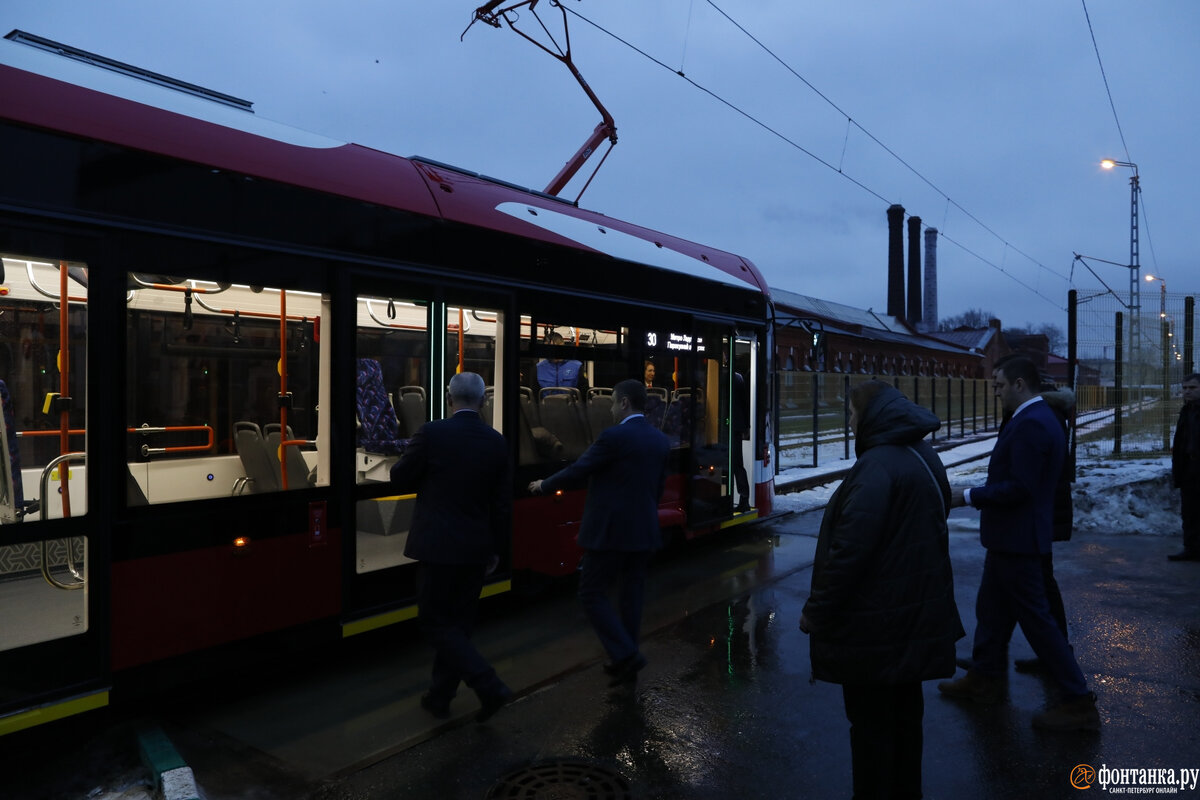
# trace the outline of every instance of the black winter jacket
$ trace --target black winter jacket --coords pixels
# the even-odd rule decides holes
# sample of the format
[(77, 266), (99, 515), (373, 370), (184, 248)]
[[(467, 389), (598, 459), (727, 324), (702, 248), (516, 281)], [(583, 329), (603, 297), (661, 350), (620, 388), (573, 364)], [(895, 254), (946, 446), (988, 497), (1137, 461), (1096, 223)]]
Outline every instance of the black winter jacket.
[(859, 420), (856, 435), (857, 460), (826, 508), (817, 544), (810, 596), (804, 608), (811, 632), (810, 649), (814, 678), (841, 684), (895, 684), (951, 676), (955, 671), (955, 642), (965, 635), (955, 601), (946, 522), (951, 492), (943, 465), (924, 437), (941, 426), (936, 416), (889, 387), (874, 398)]

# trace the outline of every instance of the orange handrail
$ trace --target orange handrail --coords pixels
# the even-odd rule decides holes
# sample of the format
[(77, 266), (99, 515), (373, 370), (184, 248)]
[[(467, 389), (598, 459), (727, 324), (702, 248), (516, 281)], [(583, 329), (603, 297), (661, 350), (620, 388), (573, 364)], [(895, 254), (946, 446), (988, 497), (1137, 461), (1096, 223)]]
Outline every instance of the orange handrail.
[[(69, 302), (63, 298), (69, 298), (68, 285), (68, 262), (59, 261), (59, 278), (60, 312), (59, 316), (60, 332), (59, 368), (60, 374), (60, 398), (70, 398), (69, 385)], [(64, 404), (60, 413), (60, 454), (69, 453), (69, 408)], [(71, 518), (68, 476), (69, 470), (61, 470), (60, 475), (60, 482), (63, 518)]]

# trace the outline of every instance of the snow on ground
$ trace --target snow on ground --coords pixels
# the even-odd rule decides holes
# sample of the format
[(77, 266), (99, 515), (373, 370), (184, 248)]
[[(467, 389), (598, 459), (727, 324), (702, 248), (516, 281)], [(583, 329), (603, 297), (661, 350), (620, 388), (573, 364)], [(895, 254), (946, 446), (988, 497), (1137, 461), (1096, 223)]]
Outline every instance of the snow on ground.
[[(1079, 455), (1073, 493), (1075, 531), (1119, 534), (1180, 535), (1179, 494), (1171, 485), (1169, 456), (1126, 460), (1107, 458), (1087, 458)], [(987, 457), (961, 463), (972, 456), (989, 453), (994, 445), (994, 437), (960, 446), (940, 453), (952, 486), (980, 485), (986, 481)], [(775, 510), (801, 512), (823, 508), (841, 483), (839, 479), (801, 492), (776, 495)], [(777, 477), (777, 485), (818, 473), (831, 473), (852, 467), (854, 459), (825, 463), (818, 468), (798, 468), (787, 470)], [(978, 529), (976, 520), (955, 520), (954, 530)]]

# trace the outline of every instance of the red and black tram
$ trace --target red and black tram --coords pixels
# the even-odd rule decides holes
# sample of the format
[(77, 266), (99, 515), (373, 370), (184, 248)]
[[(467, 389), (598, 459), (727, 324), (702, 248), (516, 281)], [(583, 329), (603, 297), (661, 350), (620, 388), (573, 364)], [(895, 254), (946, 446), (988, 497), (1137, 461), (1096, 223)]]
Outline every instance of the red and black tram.
[[(656, 368), (648, 413), (672, 440), (671, 477), (659, 511), (664, 528), (683, 538), (720, 530), (769, 512), (772, 494), (768, 422), (769, 297), (762, 276), (743, 258), (579, 209), (554, 197), (424, 159), (399, 157), (285, 128), (257, 117), (248, 103), (96, 57), (74, 58), (61, 47), (15, 31), (0, 43), (0, 397), (0, 734), (106, 704), (114, 673), (287, 629), (315, 626), (346, 637), (415, 616), (412, 569), (402, 553), (413, 499), (390, 492), (387, 472), (418, 425), (445, 414), (444, 387), (455, 370), (478, 371), (489, 385), (486, 413), (510, 443), (515, 466), (513, 547), (487, 593), (504, 592), (523, 574), (564, 575), (576, 570), (583, 492), (534, 499), (522, 487), (578, 456), (606, 423), (613, 384)], [(545, 384), (546, 364), (573, 363), (573, 380)], [(749, 496), (740, 496), (733, 474), (742, 463), (750, 476)]]

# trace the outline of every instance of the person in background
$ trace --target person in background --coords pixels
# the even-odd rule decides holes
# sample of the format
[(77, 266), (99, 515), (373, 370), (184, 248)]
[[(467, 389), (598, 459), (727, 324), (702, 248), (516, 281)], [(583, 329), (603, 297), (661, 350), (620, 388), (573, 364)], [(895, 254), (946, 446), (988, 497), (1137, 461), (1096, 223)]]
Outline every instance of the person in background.
[(656, 367), (653, 361), (648, 360), (644, 362), (644, 385), (648, 388), (655, 388), (656, 371)]
[(420, 699), (421, 707), (438, 718), (446, 718), (461, 681), (476, 692), (481, 706), (475, 719), (483, 723), (511, 699), (512, 693), (470, 640), (484, 579), (496, 569), (511, 535), (511, 471), (508, 446), (503, 436), (484, 422), (479, 413), (485, 399), (485, 381), (477, 374), (465, 371), (450, 378), (447, 400), (454, 415), (422, 425), (389, 473), (397, 493), (417, 495), (404, 555), (417, 561), (418, 625), (435, 650), (430, 688)]
[[(666, 437), (645, 419), (646, 388), (639, 379), (621, 380), (613, 389), (612, 415), (618, 424), (606, 427), (576, 462), (544, 479), (531, 482), (527, 489), (536, 496), (587, 484), (587, 495), (577, 543), (584, 549), (578, 593), (584, 610), (609, 658), (604, 668), (611, 677), (611, 687), (636, 680), (636, 675), (648, 662), (638, 647), (648, 564), (653, 552), (662, 546), (657, 504), (665, 486), (670, 445)], [(608, 596), (615, 585), (619, 587), (618, 608), (613, 607)]]
[(1183, 549), (1178, 553), (1169, 555), (1168, 559), (1174, 561), (1200, 561), (1200, 373), (1192, 373), (1182, 380), (1182, 395), (1184, 403), (1180, 411), (1172, 447), (1172, 478), (1174, 487), (1180, 489), (1180, 498), (1183, 535)]
[(942, 463), (924, 437), (941, 427), (935, 414), (911, 402), (890, 385), (873, 379), (850, 390), (850, 426), (854, 430), (857, 461), (826, 507), (817, 543), (810, 594), (800, 618), (800, 629), (811, 636), (810, 653), (814, 678), (841, 684), (851, 741), (854, 798), (921, 798), (924, 711), (922, 681), (954, 674), (956, 641), (965, 635), (955, 601), (946, 519), (950, 506), (950, 487)]
[[(538, 384), (541, 389), (556, 387), (579, 388), (582, 395), (587, 394), (584, 390), (587, 385), (579, 385), (582, 374), (582, 362), (574, 359), (565, 359), (560, 357), (545, 358), (537, 363), (536, 372)], [(546, 344), (559, 347), (564, 346), (564, 337), (557, 332), (552, 332), (547, 336)]]
[(1015, 627), (1018, 623), (1034, 651), (1060, 690), (1062, 701), (1033, 717), (1033, 727), (1064, 731), (1100, 729), (1095, 695), (1090, 692), (1071, 648), (1049, 609), (1042, 559), (1052, 548), (1055, 487), (1059, 481), (1067, 445), (1058, 420), (1038, 393), (1041, 383), (1036, 366), (1027, 358), (1017, 357), (1003, 363), (994, 373), (995, 391), (1010, 419), (999, 434), (990, 459), (986, 484), (953, 492), (953, 505), (980, 508), (980, 540), (987, 552), (976, 604), (976, 624), (971, 667), (963, 678), (938, 684), (939, 691), (950, 697), (990, 704), (1002, 700), (1008, 645)]

